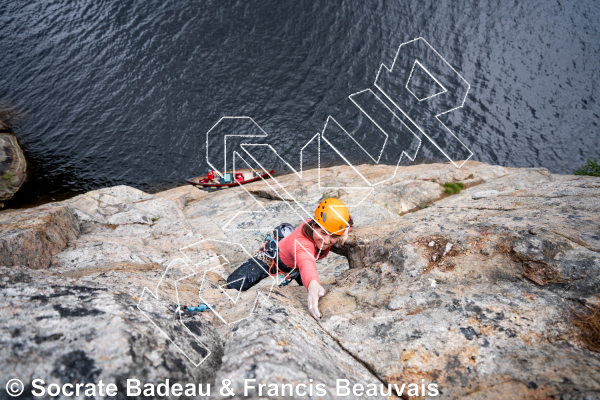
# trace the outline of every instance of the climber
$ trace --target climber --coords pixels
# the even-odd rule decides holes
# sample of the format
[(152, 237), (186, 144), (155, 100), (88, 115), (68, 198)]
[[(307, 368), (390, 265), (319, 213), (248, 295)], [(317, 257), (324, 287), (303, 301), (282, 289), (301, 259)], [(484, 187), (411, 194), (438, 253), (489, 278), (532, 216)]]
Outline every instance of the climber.
[(308, 311), (316, 320), (320, 320), (321, 316), (318, 307), (318, 300), (326, 293), (320, 283), (316, 267), (316, 260), (324, 258), (329, 253), (331, 246), (342, 247), (346, 240), (353, 224), (347, 208), (341, 200), (334, 198), (328, 198), (320, 203), (315, 210), (314, 217), (302, 223), (296, 230), (289, 224), (282, 224), (273, 231), (273, 237), (267, 235), (264, 245), (253, 258), (249, 259), (234, 271), (227, 279), (229, 289), (247, 290), (255, 285), (261, 280), (269, 276), (274, 276), (278, 285), (283, 286), (294, 280), (300, 285), (304, 286), (308, 292)]

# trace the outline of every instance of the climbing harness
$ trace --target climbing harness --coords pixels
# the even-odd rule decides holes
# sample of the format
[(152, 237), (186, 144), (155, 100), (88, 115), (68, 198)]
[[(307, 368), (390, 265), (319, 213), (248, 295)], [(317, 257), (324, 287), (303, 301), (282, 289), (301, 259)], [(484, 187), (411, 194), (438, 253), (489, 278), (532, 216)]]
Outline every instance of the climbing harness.
[(278, 242), (285, 237), (289, 236), (294, 231), (294, 227), (290, 224), (284, 223), (273, 229), (273, 237), (271, 234), (267, 234), (264, 239), (263, 247), (256, 254), (254, 257), (264, 262), (267, 266), (269, 275), (275, 277), (277, 286), (284, 286), (288, 284), (293, 280), (296, 279), (299, 274), (298, 270), (295, 268), (291, 271), (287, 273), (278, 270), (277, 266), (279, 258), (278, 255)]

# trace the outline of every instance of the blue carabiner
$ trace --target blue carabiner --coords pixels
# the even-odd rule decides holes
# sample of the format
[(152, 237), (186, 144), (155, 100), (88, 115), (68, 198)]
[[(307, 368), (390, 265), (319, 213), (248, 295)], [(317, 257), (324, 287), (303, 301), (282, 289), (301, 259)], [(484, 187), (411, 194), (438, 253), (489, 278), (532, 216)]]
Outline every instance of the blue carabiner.
[(188, 307), (188, 311), (192, 312), (194, 311), (198, 312), (202, 312), (207, 310), (212, 307), (213, 309), (214, 307), (214, 305), (210, 305), (206, 303), (201, 303), (203, 304), (200, 304), (196, 307)]

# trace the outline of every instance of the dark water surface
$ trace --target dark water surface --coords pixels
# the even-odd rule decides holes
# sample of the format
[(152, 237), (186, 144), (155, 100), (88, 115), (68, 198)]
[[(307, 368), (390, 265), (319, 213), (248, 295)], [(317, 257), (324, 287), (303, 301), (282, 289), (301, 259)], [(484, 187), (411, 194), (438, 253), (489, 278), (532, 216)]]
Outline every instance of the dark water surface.
[[(472, 159), (508, 166), (544, 166), (556, 173), (571, 173), (589, 157), (599, 156), (600, 3), (594, 0), (572, 1), (434, 1), (412, 0), (390, 1), (192, 1), (14, 1), (0, 2), (0, 99), (22, 112), (25, 120), (14, 127), (16, 135), (27, 152), (31, 168), (29, 180), (8, 207), (49, 200), (110, 185), (127, 184), (147, 191), (182, 183), (184, 178), (206, 172), (205, 149), (206, 132), (224, 115), (251, 115), (269, 134), (269, 143), (294, 166), (299, 166), (298, 146), (321, 130), (328, 115), (344, 117), (349, 107), (347, 95), (372, 86), (381, 62), (390, 66), (400, 43), (423, 36), (472, 86), (464, 106), (449, 122), (460, 139), (474, 154)], [(447, 161), (441, 153), (424, 145), (417, 161)], [(362, 153), (351, 155), (351, 162), (368, 161)], [(382, 161), (392, 164), (398, 160), (383, 157)], [(368, 141), (368, 130), (361, 133)]]

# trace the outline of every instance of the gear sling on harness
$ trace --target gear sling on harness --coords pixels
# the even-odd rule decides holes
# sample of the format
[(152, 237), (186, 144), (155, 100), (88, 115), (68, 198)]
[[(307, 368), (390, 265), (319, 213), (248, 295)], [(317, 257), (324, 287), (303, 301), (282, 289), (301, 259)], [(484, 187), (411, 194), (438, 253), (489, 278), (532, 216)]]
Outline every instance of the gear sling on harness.
[(263, 245), (252, 258), (248, 260), (235, 270), (227, 279), (229, 289), (235, 289), (243, 291), (247, 290), (255, 285), (261, 280), (269, 276), (273, 276), (277, 280), (276, 284), (282, 286), (289, 284), (294, 278), (300, 286), (302, 283), (298, 270), (294, 268), (290, 268), (284, 264), (279, 257), (278, 246), (279, 240), (290, 234), (281, 229), (281, 226), (290, 224), (283, 224), (274, 230), (275, 239), (269, 234), (266, 235)]
[[(284, 265), (279, 257), (278, 250), (278, 245), (279, 241), (272, 238), (268, 233), (265, 238), (265, 242), (262, 249), (258, 251), (256, 256), (262, 259), (268, 267), (268, 271), (269, 275), (277, 277), (277, 285), (284, 286), (288, 284), (299, 275), (297, 268), (293, 270)], [(279, 271), (284, 272), (282, 275)]]

